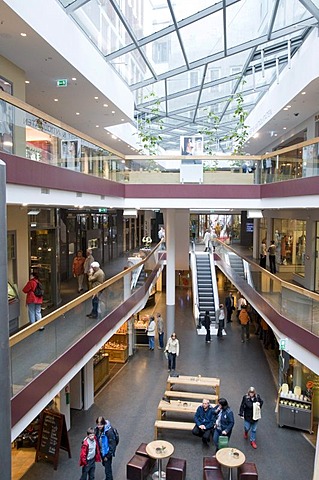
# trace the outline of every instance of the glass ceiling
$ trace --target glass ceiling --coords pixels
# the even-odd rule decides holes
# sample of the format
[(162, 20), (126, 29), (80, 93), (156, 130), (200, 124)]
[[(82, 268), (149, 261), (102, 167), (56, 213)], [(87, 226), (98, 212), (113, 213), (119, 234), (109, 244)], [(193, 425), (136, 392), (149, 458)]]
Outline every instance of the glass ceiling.
[[(105, 58), (136, 94), (136, 118), (148, 116), (156, 124), (156, 119), (151, 112), (156, 101), (159, 106), (159, 117), (163, 119), (163, 140), (160, 146), (168, 150), (179, 150), (180, 135), (195, 135), (202, 128), (210, 125), (207, 115), (210, 111), (219, 116), (221, 136), (230, 131), (235, 121), (233, 115), (235, 105), (231, 100), (232, 96), (240, 91), (243, 96), (245, 110), (250, 112), (300, 47), (306, 37), (319, 22), (319, 0), (112, 0), (58, 0), (65, 10), (76, 22)], [(154, 131), (159, 131), (155, 124)]]

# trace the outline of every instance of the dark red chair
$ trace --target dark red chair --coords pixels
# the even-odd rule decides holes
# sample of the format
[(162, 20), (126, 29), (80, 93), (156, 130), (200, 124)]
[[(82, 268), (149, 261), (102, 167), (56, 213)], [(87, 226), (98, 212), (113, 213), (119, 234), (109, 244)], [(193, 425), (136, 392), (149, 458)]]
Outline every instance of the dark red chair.
[(156, 460), (148, 456), (146, 449), (147, 444), (145, 443), (141, 443), (139, 447), (136, 450), (135, 454), (147, 457), (150, 461), (151, 469), (154, 467)]
[(203, 468), (204, 470), (211, 469), (219, 469), (221, 468), (219, 463), (216, 458), (217, 457), (203, 457)]
[(171, 457), (168, 462), (167, 466), (166, 467), (166, 480), (185, 480), (186, 476), (186, 460), (177, 458)]
[(146, 457), (141, 455), (137, 455), (135, 454), (127, 464), (126, 468), (127, 472), (126, 476), (127, 480), (145, 480), (150, 472), (151, 468), (150, 460)]
[(251, 462), (245, 462), (244, 464), (239, 467), (238, 468), (238, 480), (258, 480), (258, 474), (257, 469), (255, 463)]
[(221, 469), (220, 469), (214, 468), (216, 469), (209, 469), (203, 470), (203, 480), (224, 480), (224, 478)]

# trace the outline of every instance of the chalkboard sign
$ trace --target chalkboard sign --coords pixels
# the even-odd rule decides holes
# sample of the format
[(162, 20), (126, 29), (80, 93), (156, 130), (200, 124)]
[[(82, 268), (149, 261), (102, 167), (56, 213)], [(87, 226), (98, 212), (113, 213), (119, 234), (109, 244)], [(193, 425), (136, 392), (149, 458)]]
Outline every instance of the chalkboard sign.
[(48, 460), (53, 462), (55, 471), (57, 468), (60, 448), (66, 450), (71, 458), (71, 453), (65, 419), (64, 415), (51, 410), (43, 410), (41, 417), (39, 434), (35, 461), (42, 459)]

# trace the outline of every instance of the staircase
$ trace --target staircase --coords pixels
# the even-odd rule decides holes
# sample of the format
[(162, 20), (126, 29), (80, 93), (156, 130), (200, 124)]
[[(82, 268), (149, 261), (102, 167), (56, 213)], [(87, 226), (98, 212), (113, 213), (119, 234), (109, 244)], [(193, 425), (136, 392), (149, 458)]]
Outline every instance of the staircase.
[(216, 318), (215, 313), (215, 308), (213, 288), (211, 272), (210, 256), (208, 253), (204, 255), (202, 254), (195, 254), (196, 262), (197, 275), (198, 295), (199, 319), (199, 324), (201, 325), (204, 319), (205, 313), (208, 309), (210, 316), (211, 322), (215, 322)]
[(245, 275), (243, 261), (239, 256), (235, 255), (231, 254), (228, 255), (230, 266), (241, 278), (245, 279)]

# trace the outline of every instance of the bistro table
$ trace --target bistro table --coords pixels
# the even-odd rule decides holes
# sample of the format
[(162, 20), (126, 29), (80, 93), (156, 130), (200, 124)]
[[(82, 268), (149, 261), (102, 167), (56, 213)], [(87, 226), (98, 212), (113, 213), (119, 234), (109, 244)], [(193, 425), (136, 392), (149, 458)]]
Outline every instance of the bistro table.
[(221, 449), (216, 452), (216, 458), (217, 460), (220, 464), (229, 468), (229, 480), (232, 480), (232, 469), (241, 466), (245, 461), (245, 455), (239, 450), (235, 448), (226, 447)]
[(153, 480), (160, 480), (165, 478), (166, 476), (165, 472), (162, 471), (162, 460), (169, 457), (173, 454), (174, 450), (174, 446), (170, 443), (166, 441), (162, 440), (155, 440), (147, 444), (146, 449), (147, 454), (152, 458), (156, 459), (158, 463), (158, 471), (152, 475)]
[[(220, 382), (220, 378), (210, 377), (203, 377), (200, 375), (187, 376), (183, 375), (177, 376), (169, 376), (167, 380), (167, 385), (166, 390), (171, 390), (174, 385), (182, 386), (183, 385), (199, 387), (209, 387), (213, 389), (218, 397), (219, 397)], [(205, 394), (203, 394), (203, 398), (205, 398)]]
[(160, 420), (165, 412), (184, 413), (190, 413), (194, 414), (197, 410), (198, 407), (203, 404), (196, 402), (191, 402), (176, 400), (172, 400), (169, 402), (162, 400), (161, 399), (158, 406), (158, 410), (157, 419)]

